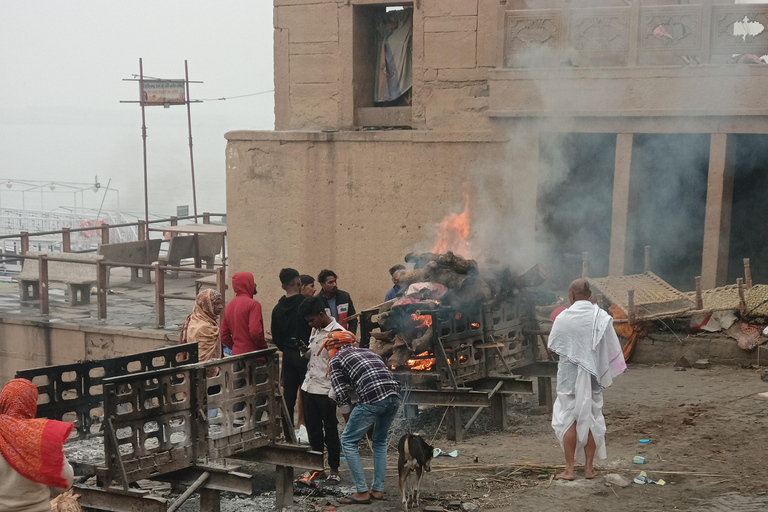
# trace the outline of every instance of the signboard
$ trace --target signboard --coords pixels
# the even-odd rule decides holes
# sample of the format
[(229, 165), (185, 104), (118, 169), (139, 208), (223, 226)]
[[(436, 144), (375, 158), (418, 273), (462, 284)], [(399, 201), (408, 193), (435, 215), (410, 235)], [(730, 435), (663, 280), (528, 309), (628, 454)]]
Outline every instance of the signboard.
[(188, 204), (183, 206), (178, 206), (176, 207), (177, 211), (177, 217), (184, 217), (189, 216), (189, 208)]
[(150, 106), (155, 105), (181, 105), (185, 104), (185, 82), (182, 80), (177, 81), (165, 80), (144, 80), (141, 95), (144, 105)]

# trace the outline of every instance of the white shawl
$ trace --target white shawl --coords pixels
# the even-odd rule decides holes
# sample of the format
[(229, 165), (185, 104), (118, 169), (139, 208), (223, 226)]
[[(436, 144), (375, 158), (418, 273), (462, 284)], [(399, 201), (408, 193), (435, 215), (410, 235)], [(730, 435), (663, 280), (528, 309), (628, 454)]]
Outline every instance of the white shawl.
[[(558, 372), (557, 398), (553, 411), (552, 425), (562, 446), (565, 434), (576, 421), (577, 438), (576, 457), (582, 458), (591, 432), (596, 445), (596, 458), (606, 459), (605, 438), (606, 427), (602, 412), (603, 400), (601, 388), (610, 386), (612, 379), (624, 371), (626, 367), (618, 338), (613, 327), (613, 319), (605, 311), (587, 301), (578, 301), (556, 318), (550, 334), (548, 348), (560, 356), (561, 362)], [(601, 387), (593, 390), (592, 379)], [(559, 387), (566, 381), (575, 385)], [(576, 376), (568, 374), (578, 367)]]
[(610, 386), (614, 378), (625, 371), (626, 367), (620, 343), (613, 327), (613, 318), (599, 307), (586, 300), (580, 300), (559, 314), (555, 320), (548, 341), (548, 349), (568, 359), (595, 377), (602, 388)]

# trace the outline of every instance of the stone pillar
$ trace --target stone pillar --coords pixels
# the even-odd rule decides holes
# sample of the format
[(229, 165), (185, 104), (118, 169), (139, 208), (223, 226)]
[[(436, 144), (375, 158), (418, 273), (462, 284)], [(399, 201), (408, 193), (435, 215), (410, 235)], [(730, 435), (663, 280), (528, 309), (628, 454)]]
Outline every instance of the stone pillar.
[(728, 264), (734, 175), (733, 163), (734, 159), (734, 144), (727, 134), (711, 134), (709, 168), (707, 186), (705, 224), (702, 265), (702, 285), (705, 290), (726, 284)]
[(619, 133), (617, 136), (615, 156), (615, 168), (613, 189), (611, 233), (609, 265), (609, 275), (614, 276), (624, 275), (625, 269), (627, 238), (627, 231), (630, 185), (630, 177), (633, 143), (633, 134)]

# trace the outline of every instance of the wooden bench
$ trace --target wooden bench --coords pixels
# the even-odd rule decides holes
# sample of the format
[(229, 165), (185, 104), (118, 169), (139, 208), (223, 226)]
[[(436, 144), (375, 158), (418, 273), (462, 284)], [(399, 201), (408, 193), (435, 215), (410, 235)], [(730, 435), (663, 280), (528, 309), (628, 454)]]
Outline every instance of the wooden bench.
[[(147, 260), (145, 241), (137, 241), (108, 244), (103, 244), (99, 246), (97, 254), (104, 256), (104, 263), (133, 264), (151, 264), (158, 261), (162, 239), (149, 239), (149, 245), (150, 251), (149, 260)], [(149, 269), (131, 268), (131, 281), (151, 283), (151, 273)], [(107, 286), (109, 286), (110, 272), (108, 266), (107, 271)]]
[[(180, 266), (182, 260), (187, 259), (194, 258), (195, 254), (194, 247), (194, 236), (174, 236), (169, 241), (168, 253), (164, 256), (160, 257), (160, 261), (167, 266)], [(200, 260), (206, 262), (206, 268), (213, 268), (216, 255), (220, 254), (222, 247), (222, 239), (221, 235), (198, 234), (198, 243)]]
[[(34, 252), (30, 251), (25, 254), (31, 256), (39, 256), (44, 254), (50, 257), (70, 260), (66, 262), (48, 261), (48, 281), (65, 283), (68, 287), (70, 305), (90, 304), (90, 289), (97, 281), (97, 266), (93, 264), (85, 264), (77, 262), (89, 262), (93, 263), (103, 260), (104, 256), (86, 253)], [(19, 284), (21, 301), (39, 300), (39, 262), (35, 259), (24, 259), (22, 271), (17, 278)]]

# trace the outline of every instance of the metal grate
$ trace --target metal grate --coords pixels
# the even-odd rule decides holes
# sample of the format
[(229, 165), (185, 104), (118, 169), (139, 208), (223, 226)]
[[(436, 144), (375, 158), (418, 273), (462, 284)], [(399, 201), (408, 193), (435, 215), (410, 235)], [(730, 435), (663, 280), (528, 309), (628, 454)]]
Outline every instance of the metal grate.
[(94, 418), (100, 420), (103, 415), (103, 380), (116, 376), (146, 372), (198, 362), (198, 346), (194, 344), (184, 344), (152, 351), (110, 359), (87, 361), (76, 363), (17, 371), (16, 377), (32, 381), (37, 387), (39, 395), (37, 417), (46, 418), (74, 423), (79, 437), (86, 437), (96, 434), (101, 430), (100, 422), (94, 422)]

